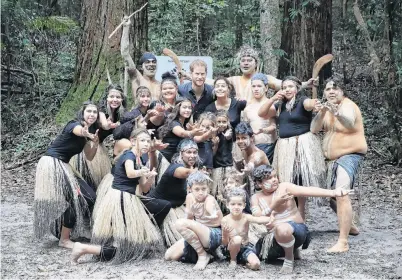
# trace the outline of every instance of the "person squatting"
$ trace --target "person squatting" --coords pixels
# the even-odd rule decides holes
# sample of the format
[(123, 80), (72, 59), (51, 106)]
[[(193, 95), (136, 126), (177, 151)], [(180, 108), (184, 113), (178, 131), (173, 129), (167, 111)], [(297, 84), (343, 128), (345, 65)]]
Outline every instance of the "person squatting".
[[(75, 263), (82, 261), (84, 255), (93, 255), (101, 261), (119, 263), (147, 258), (164, 252), (165, 261), (178, 261), (195, 264), (193, 269), (202, 270), (212, 261), (227, 261), (230, 268), (235, 268), (239, 264), (254, 270), (260, 269), (261, 261), (266, 263), (279, 258), (284, 258), (281, 273), (292, 273), (296, 259), (300, 258), (300, 250), (309, 247), (311, 237), (306, 222), (306, 197), (314, 197), (316, 202), (327, 196), (339, 220), (339, 239), (328, 251), (336, 253), (349, 251), (348, 235), (358, 235), (358, 209), (352, 205), (353, 189), (358, 180), (359, 170), (367, 150), (362, 117), (359, 107), (347, 96), (338, 81), (330, 80), (325, 84), (324, 101), (308, 98), (304, 91), (316, 81), (301, 82), (298, 78), (290, 76), (280, 80), (262, 73), (257, 73), (258, 53), (250, 47), (242, 47), (238, 56), (242, 75), (228, 78), (218, 77), (209, 85), (206, 78), (207, 68), (205, 61), (196, 60), (191, 63), (188, 83), (180, 85), (172, 73), (164, 73), (160, 82), (155, 80), (157, 61), (153, 53), (145, 53), (137, 66), (127, 52), (129, 23), (123, 25), (122, 50), (133, 85), (134, 106), (129, 111), (125, 93), (120, 85), (110, 84), (99, 103), (85, 102), (75, 118), (67, 123), (37, 165), (35, 192), (34, 235), (41, 239), (50, 234), (59, 239), (59, 246), (71, 250), (71, 260)], [(113, 158), (109, 159), (108, 152), (103, 143), (107, 137), (114, 137)], [(268, 93), (269, 87), (278, 90), (271, 98)], [(323, 142), (317, 133), (324, 130)]]

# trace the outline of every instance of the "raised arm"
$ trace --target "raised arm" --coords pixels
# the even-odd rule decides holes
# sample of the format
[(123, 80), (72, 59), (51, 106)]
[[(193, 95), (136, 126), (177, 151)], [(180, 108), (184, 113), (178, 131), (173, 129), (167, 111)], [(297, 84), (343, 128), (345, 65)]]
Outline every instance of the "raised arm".
[(283, 100), (284, 96), (282, 92), (283, 91), (278, 91), (275, 95), (266, 101), (260, 108), (258, 112), (258, 116), (264, 119), (272, 118), (275, 117), (276, 113), (276, 109), (274, 105), (274, 103), (280, 100)]
[(334, 113), (334, 115), (344, 127), (348, 129), (352, 129), (354, 127), (356, 119), (356, 112), (354, 106), (353, 106), (350, 104), (344, 104), (341, 108), (340, 110), (336, 110)]
[(268, 79), (268, 87), (277, 91), (279, 91), (281, 88), (282, 82), (283, 81), (275, 77), (270, 75), (266, 75)]
[(318, 133), (323, 127), (325, 121), (325, 117), (327, 114), (328, 109), (327, 107), (322, 105), (321, 102), (317, 101), (317, 102), (315, 105), (315, 110), (319, 112), (317, 114), (314, 118), (311, 123), (310, 130), (313, 133)]
[(121, 46), (120, 51), (121, 49), (121, 54), (127, 67), (135, 69), (137, 67), (136, 66), (130, 54), (129, 45), (130, 47), (129, 32), (131, 23), (130, 19), (126, 16), (125, 15), (124, 19), (122, 35), (121, 40)]

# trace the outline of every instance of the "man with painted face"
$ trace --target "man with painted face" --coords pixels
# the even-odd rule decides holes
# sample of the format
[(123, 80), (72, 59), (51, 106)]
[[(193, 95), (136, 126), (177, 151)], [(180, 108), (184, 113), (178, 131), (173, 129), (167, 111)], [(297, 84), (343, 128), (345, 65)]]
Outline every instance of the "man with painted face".
[[(274, 233), (273, 243), (266, 248), (263, 244), (267, 244), (261, 238), (256, 245), (257, 253), (261, 256), (263, 260), (269, 261), (284, 257), (284, 261), (283, 266), (280, 272), (284, 274), (292, 273), (293, 271), (295, 257), (294, 253), (298, 253), (297, 249), (303, 245), (304, 249), (308, 247), (308, 229), (297, 207), (293, 197), (309, 196), (320, 197), (337, 197), (335, 198), (347, 197), (351, 191), (342, 189), (330, 190), (314, 187), (307, 188), (290, 183), (279, 183), (278, 177), (275, 170), (269, 166), (265, 165), (261, 165), (253, 170), (252, 176), (255, 183), (263, 190), (253, 195), (251, 199), (251, 208), (253, 216), (271, 216), (271, 222), (267, 224), (267, 228)], [(266, 253), (261, 254), (264, 250)]]
[(191, 100), (193, 108), (193, 121), (195, 122), (198, 118), (205, 110), (208, 105), (214, 101), (214, 98), (212, 92), (214, 87), (205, 83), (206, 79), (207, 71), (207, 64), (203, 61), (198, 59), (193, 61), (190, 65), (190, 70), (191, 82), (180, 85), (178, 89), (179, 95), (184, 98)]
[(123, 25), (123, 30), (121, 40), (121, 54), (125, 62), (129, 76), (130, 76), (132, 90), (133, 100), (135, 100), (136, 96), (137, 88), (141, 86), (145, 86), (150, 90), (151, 94), (152, 100), (160, 100), (160, 82), (155, 79), (155, 76), (157, 68), (157, 61), (155, 55), (149, 52), (143, 54), (139, 61), (140, 69), (142, 73), (136, 69), (136, 66), (130, 54), (130, 50), (129, 31), (131, 23), (130, 19), (126, 16)]
[(236, 143), (242, 152), (244, 159), (244, 167), (241, 171), (245, 172), (246, 175), (250, 174), (255, 167), (259, 166), (264, 164), (269, 165), (270, 163), (266, 155), (263, 151), (256, 147), (254, 140), (254, 133), (249, 123), (244, 122), (240, 122), (235, 128), (236, 138)]
[[(326, 83), (324, 91), (324, 96), (328, 101), (324, 104), (317, 102), (315, 108), (318, 113), (311, 124), (311, 131), (316, 134), (323, 128), (325, 132), (323, 143), (323, 150), (328, 166), (328, 176), (330, 184), (329, 188), (352, 190), (362, 162), (367, 151), (367, 144), (364, 133), (363, 121), (361, 112), (359, 108), (353, 101), (346, 97), (341, 87), (335, 81), (331, 80)], [(327, 251), (332, 252), (343, 252), (348, 251), (348, 234), (355, 235), (359, 234), (359, 229), (355, 226), (358, 222), (358, 213), (353, 213), (351, 201), (349, 197), (342, 197), (335, 200), (331, 200), (331, 208), (337, 213), (340, 231), (338, 242)]]
[(256, 146), (264, 152), (267, 156), (271, 163), (274, 155), (275, 143), (277, 139), (276, 130), (276, 122), (275, 117), (267, 118), (262, 118), (258, 116), (258, 112), (261, 107), (268, 99), (265, 94), (268, 92), (268, 80), (266, 75), (261, 73), (255, 73), (251, 79), (251, 83), (252, 91), (254, 99), (251, 103), (247, 105), (243, 113), (244, 119), (249, 122), (253, 130), (254, 134), (254, 142)]

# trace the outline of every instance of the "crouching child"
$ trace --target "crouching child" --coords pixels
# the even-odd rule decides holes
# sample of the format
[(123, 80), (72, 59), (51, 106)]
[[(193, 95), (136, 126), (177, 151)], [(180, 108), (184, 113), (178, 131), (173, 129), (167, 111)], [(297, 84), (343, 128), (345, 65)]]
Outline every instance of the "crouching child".
[(196, 263), (193, 269), (200, 270), (205, 269), (212, 257), (211, 255), (221, 244), (222, 236), (221, 227), (222, 213), (217, 202), (213, 196), (209, 194), (211, 180), (208, 175), (200, 171), (192, 173), (187, 180), (190, 193), (186, 196), (186, 212), (187, 218), (183, 219), (179, 219), (176, 223), (176, 228), (183, 238), (171, 246), (165, 253), (165, 259), (192, 263)]

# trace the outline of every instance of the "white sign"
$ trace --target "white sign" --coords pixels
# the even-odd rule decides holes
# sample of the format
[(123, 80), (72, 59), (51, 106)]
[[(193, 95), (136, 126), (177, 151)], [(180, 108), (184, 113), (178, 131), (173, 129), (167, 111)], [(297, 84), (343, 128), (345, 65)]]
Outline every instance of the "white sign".
[[(207, 64), (207, 78), (208, 78), (212, 79), (213, 75), (213, 62), (212, 57), (206, 56), (179, 56), (179, 59), (182, 65), (182, 67), (186, 72), (190, 72), (189, 66), (194, 60), (199, 59), (203, 61)], [(161, 77), (163, 73), (173, 70), (176, 66), (172, 59), (168, 56), (157, 56), (157, 70), (155, 78), (159, 81), (163, 80), (162, 79)]]

